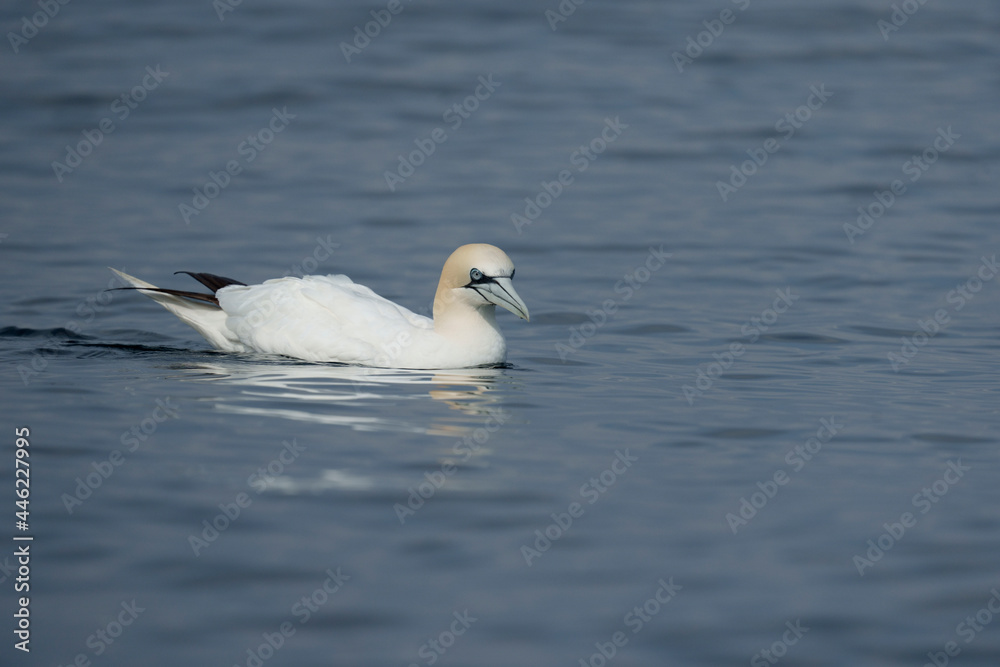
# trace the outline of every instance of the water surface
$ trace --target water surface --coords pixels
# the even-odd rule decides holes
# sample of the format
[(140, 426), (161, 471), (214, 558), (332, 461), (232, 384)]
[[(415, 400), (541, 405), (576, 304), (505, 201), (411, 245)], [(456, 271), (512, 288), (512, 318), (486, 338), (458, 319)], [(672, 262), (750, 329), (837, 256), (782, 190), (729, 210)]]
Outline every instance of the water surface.
[[(714, 665), (752, 663), (921, 665), (949, 650), (954, 665), (996, 665), (1000, 643), (994, 612), (998, 575), (998, 236), (997, 5), (927, 3), (884, 37), (878, 21), (892, 21), (892, 4), (878, 1), (662, 3), (590, 1), (550, 27), (558, 3), (406, 3), (348, 63), (343, 47), (389, 4), (243, 2), (219, 16), (211, 3), (65, 5), (15, 53), (8, 38), (3, 70), (0, 344), (5, 484), (13, 488), (14, 427), (31, 431), (31, 654), (17, 653), (7, 632), (5, 664), (178, 665)], [(151, 301), (115, 288), (109, 265), (164, 286), (192, 287), (176, 270), (207, 271), (249, 282), (296, 273), (343, 273), (418, 312), (427, 313), (441, 265), (455, 246), (474, 241), (499, 244), (513, 259), (531, 323), (499, 313), (510, 351), (508, 367), (438, 372), (379, 371), (211, 351), (199, 336)], [(39, 6), (22, 2), (2, 9), (2, 24), (15, 34)], [(102, 140), (67, 173), (59, 164), (97, 132)], [(5, 588), (14, 584), (12, 541), (1, 560)]]

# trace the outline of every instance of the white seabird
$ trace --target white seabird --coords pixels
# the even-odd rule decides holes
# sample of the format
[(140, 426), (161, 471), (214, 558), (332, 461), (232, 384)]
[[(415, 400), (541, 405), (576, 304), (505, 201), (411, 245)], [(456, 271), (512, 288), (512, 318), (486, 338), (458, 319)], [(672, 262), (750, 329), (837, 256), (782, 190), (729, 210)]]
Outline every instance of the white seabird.
[(231, 279), (203, 273), (186, 272), (214, 292), (209, 294), (163, 289), (112, 268), (129, 286), (152, 298), (200, 333), (217, 349), (229, 352), (259, 352), (318, 362), (334, 362), (383, 368), (444, 369), (504, 364), (507, 344), (495, 321), (495, 306), (500, 306), (528, 321), (529, 311), (511, 284), (515, 266), (501, 249), (484, 243), (459, 246), (444, 264), (433, 304), (433, 319), (421, 316), (382, 297), (344, 275), (284, 277), (249, 286)]

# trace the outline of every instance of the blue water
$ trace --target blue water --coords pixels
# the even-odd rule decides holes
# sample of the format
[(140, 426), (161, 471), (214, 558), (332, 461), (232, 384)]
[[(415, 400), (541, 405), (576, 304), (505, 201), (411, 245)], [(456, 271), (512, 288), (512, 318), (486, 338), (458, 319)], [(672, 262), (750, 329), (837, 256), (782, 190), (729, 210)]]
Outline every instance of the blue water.
[[(47, 18), (35, 2), (3, 7), (0, 248), (1, 483), (14, 512), (16, 428), (30, 429), (30, 528), (20, 532), (8, 514), (2, 571), (5, 665), (712, 665), (994, 665), (1000, 663), (1000, 505), (997, 371), (1000, 364), (998, 41), (1000, 6), (990, 1), (899, 3), (878, 0), (561, 3), (552, 2), (198, 3), (67, 3)], [(508, 367), (450, 372), (379, 371), (213, 352), (197, 334), (140, 294), (116, 292), (110, 265), (166, 287), (194, 288), (177, 270), (208, 271), (250, 283), (296, 273), (343, 273), (418, 312), (427, 312), (442, 262), (465, 242), (493, 242), (512, 256), (531, 323), (499, 313), (510, 351)], [(17, 575), (14, 536), (30, 536), (30, 654), (14, 649)]]

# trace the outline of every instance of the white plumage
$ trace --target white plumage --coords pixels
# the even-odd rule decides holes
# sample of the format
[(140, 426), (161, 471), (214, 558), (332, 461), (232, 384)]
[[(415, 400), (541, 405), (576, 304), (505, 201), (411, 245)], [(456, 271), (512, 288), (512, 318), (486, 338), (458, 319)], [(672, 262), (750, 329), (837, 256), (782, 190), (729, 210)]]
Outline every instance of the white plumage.
[(512, 286), (514, 266), (503, 250), (487, 244), (472, 244), (459, 247), (445, 262), (434, 301), (434, 320), (417, 314), (382, 297), (344, 275), (285, 277), (250, 286), (206, 274), (190, 274), (214, 290), (214, 296), (163, 289), (113, 269), (121, 278), (193, 327), (218, 349), (231, 352), (257, 351), (312, 361), (345, 363), (376, 367), (426, 369), (458, 368), (502, 364), (506, 358), (506, 343), (495, 321), (496, 304), (528, 320), (528, 310)]

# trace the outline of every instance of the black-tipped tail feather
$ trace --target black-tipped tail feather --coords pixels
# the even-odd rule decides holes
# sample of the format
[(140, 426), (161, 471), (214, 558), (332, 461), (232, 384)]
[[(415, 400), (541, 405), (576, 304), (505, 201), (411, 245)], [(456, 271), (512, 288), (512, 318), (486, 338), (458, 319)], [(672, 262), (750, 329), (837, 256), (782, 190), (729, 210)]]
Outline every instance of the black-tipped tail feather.
[(161, 293), (208, 303), (219, 306), (219, 302), (215, 294), (221, 288), (232, 285), (246, 286), (246, 284), (236, 280), (207, 273), (200, 273), (185, 271), (179, 271), (174, 274), (187, 274), (211, 290), (212, 294), (207, 294), (194, 292), (153, 287), (131, 287), (113, 288), (117, 290), (141, 290)]

